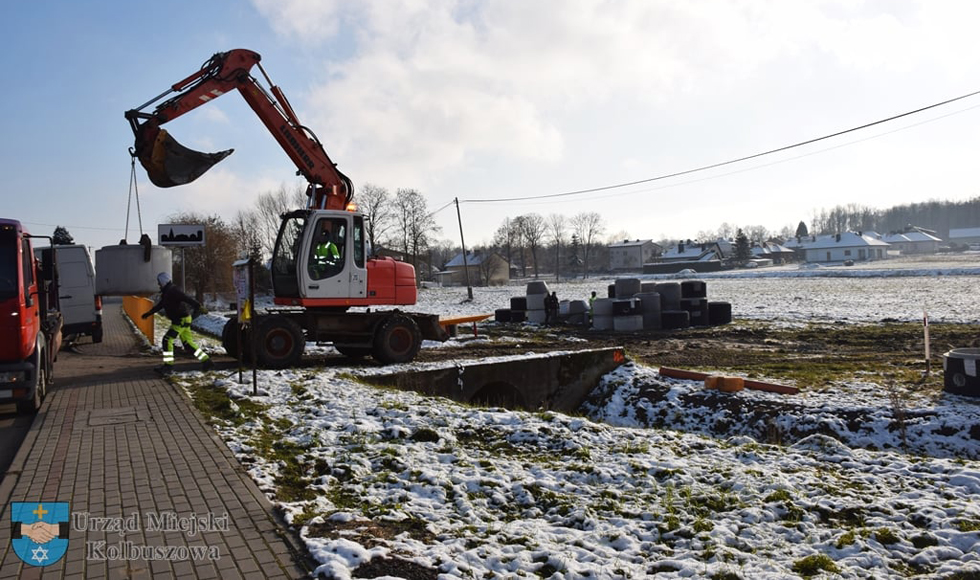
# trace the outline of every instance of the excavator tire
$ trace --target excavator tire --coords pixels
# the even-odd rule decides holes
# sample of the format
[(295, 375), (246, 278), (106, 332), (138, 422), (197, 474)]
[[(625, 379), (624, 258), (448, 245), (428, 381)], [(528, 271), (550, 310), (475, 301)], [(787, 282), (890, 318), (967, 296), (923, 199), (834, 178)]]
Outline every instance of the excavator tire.
[(305, 336), (301, 327), (295, 321), (281, 316), (274, 315), (262, 317), (258, 320), (257, 333), (256, 356), (259, 364), (264, 368), (279, 369), (297, 365), (300, 361), (305, 348)]
[(375, 359), (384, 364), (393, 364), (409, 362), (413, 360), (421, 347), (421, 332), (414, 320), (401, 314), (394, 314), (383, 321), (376, 330), (374, 340), (374, 348), (372, 354)]
[[(237, 317), (233, 317), (228, 320), (223, 329), (221, 339), (223, 348), (225, 349), (227, 355), (238, 360), (239, 354), (239, 340), (238, 321)], [(247, 331), (242, 331), (242, 338), (245, 348), (241, 354), (243, 362), (250, 362), (251, 358), (250, 348), (248, 348), (249, 340)]]

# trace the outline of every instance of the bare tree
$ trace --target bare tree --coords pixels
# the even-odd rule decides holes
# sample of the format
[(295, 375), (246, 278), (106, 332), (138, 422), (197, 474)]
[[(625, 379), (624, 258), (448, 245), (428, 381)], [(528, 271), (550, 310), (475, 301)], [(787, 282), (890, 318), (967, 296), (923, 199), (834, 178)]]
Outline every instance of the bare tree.
[(539, 273), (539, 262), (537, 258), (537, 251), (541, 244), (547, 229), (547, 224), (540, 214), (532, 213), (520, 217), (520, 231), (530, 253), (534, 268), (534, 277), (538, 279)]
[(276, 191), (260, 194), (255, 203), (256, 225), (261, 242), (262, 251), (266, 257), (272, 255), (281, 220), (282, 214), (295, 209), (305, 207), (306, 201), (305, 188), (298, 184), (291, 192), (283, 185)]
[(479, 276), (478, 285), (489, 286), (494, 277), (501, 273), (504, 268), (503, 260), (495, 259), (495, 253), (492, 247), (479, 247), (474, 250), (473, 254), (480, 257), (476, 270)]
[(504, 254), (508, 263), (514, 265), (514, 260), (515, 251), (520, 245), (520, 238), (519, 229), (514, 220), (507, 217), (494, 234), (493, 245), (500, 249)]
[(256, 210), (240, 210), (236, 215), (229, 229), (235, 243), (238, 258), (246, 257), (251, 258), (256, 265), (255, 269), (256, 289), (262, 291), (271, 290), (271, 274), (265, 266), (263, 252), (262, 239), (260, 233), (260, 226)]
[(389, 244), (388, 234), (395, 224), (395, 215), (392, 205), (392, 198), (390, 192), (385, 188), (371, 184), (365, 184), (360, 190), (357, 198), (359, 210), (366, 216), (366, 228), (367, 240), (373, 253), (379, 248)]
[(237, 243), (234, 231), (218, 215), (204, 216), (190, 211), (171, 215), (168, 219), (172, 224), (203, 224), (205, 228), (205, 245), (187, 248), (181, 253), (184, 261), (179, 261), (182, 272), (187, 280), (186, 284), (193, 289), (195, 299), (203, 302), (205, 293), (215, 294), (219, 292), (229, 292), (232, 288), (232, 264), (235, 260), (237, 252)]
[(395, 196), (395, 203), (396, 217), (399, 235), (403, 251), (412, 258), (411, 262), (416, 268), (417, 277), (419, 276), (418, 265), (418, 257), (426, 253), (429, 246), (434, 240), (434, 235), (442, 230), (436, 223), (434, 217), (428, 212), (426, 199), (416, 189), (398, 189)]
[(584, 212), (571, 217), (572, 230), (577, 236), (582, 246), (584, 275), (587, 276), (590, 268), (590, 259), (595, 245), (604, 231), (605, 227), (601, 215), (596, 212)]
[(555, 247), (555, 267), (556, 281), (560, 281), (561, 271), (561, 247), (566, 243), (567, 230), (566, 217), (560, 214), (550, 214), (547, 221), (548, 232), (551, 240)]

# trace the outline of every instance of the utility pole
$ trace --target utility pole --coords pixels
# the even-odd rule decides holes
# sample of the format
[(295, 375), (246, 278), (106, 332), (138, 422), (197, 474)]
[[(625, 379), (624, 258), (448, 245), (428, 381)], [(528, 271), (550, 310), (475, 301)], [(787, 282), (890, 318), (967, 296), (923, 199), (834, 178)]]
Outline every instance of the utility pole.
[(470, 282), (468, 270), (467, 252), (466, 250), (460, 211), (458, 197), (453, 199), (456, 205), (458, 222), (460, 231), (461, 243), (463, 259), (465, 281), (467, 286), (468, 300), (473, 301), (473, 291)]

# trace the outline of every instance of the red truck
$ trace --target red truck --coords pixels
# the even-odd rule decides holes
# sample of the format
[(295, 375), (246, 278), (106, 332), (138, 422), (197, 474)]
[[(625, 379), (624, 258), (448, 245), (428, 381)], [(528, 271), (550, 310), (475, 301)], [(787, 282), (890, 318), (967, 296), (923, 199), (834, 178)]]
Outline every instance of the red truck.
[(24, 414), (36, 413), (52, 382), (54, 362), (61, 345), (63, 319), (57, 304), (57, 282), (53, 260), (43, 263), (36, 257), (32, 247), (31, 236), (18, 220), (0, 218), (0, 404), (16, 403), (18, 412)]

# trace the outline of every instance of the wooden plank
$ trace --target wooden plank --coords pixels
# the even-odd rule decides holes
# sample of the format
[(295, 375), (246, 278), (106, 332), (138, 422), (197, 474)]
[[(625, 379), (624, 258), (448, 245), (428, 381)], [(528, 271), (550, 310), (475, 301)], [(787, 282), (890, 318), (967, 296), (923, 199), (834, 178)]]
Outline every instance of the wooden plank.
[(443, 326), (457, 325), (469, 322), (480, 322), (495, 315), (493, 314), (477, 314), (479, 315), (456, 316), (454, 317), (440, 318), (439, 324)]
[[(752, 380), (748, 379), (744, 379), (744, 387), (751, 389), (778, 393), (783, 394), (799, 394), (799, 388)], [(659, 372), (662, 376), (687, 380), (698, 380), (702, 381), (710, 375), (706, 373), (666, 367), (660, 367)]]

